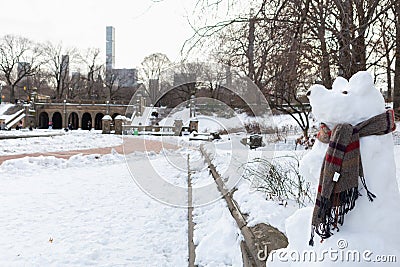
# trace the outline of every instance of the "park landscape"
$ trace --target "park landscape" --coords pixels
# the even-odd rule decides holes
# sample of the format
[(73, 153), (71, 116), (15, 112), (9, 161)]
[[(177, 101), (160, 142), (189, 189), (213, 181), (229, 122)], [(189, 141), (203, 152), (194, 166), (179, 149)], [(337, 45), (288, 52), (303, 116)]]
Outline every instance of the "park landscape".
[[(396, 49), (400, 44), (400, 4), (395, 1), (298, 1), (188, 1), (149, 1), (139, 7), (146, 10), (139, 18), (155, 15), (159, 9), (168, 16), (183, 7), (190, 32), (178, 45), (163, 39), (164, 45), (174, 47), (174, 53), (164, 49), (161, 40), (146, 43), (155, 50), (141, 57), (133, 68), (117, 66), (116, 61), (131, 57), (129, 53), (116, 57), (123, 46), (114, 46), (129, 35), (124, 25), (132, 22), (113, 20), (116, 27), (101, 24), (101, 45), (106, 49), (81, 47), (76, 40), (63, 42), (23, 36), (18, 30), (1, 33), (0, 44), (0, 203), (0, 264), (6, 266), (376, 266), (396, 266), (400, 256), (396, 226), (399, 222), (400, 154), (399, 114), (400, 110), (400, 59)], [(350, 144), (340, 149), (340, 127), (351, 127), (352, 137), (364, 128), (369, 134), (357, 136), (356, 155), (356, 193), (353, 206), (335, 205), (333, 194), (327, 204), (333, 213), (343, 207), (344, 220), (325, 213), (333, 221), (323, 222), (324, 232), (316, 226), (311, 214), (320, 208), (321, 185), (329, 156), (344, 154), (333, 183), (335, 187), (348, 176), (346, 164)], [(159, 34), (149, 34), (148, 39), (161, 34), (160, 21), (151, 20)], [(97, 13), (105, 12), (107, 5), (100, 0)], [(133, 55), (147, 50), (137, 44)], [(123, 15), (121, 7), (113, 6), (109, 9)], [(153, 28), (152, 23), (140, 24), (140, 28)], [(328, 141), (323, 141), (322, 134), (329, 134)], [(170, 36), (180, 37), (175, 30)], [(179, 58), (170, 61), (170, 54)]]

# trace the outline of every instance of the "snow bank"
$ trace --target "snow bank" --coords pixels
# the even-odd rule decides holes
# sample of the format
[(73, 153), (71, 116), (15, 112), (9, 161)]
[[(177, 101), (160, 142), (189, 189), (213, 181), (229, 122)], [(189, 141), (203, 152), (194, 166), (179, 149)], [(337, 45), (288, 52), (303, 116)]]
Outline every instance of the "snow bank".
[[(6, 155), (30, 153), (37, 153), (61, 151), (90, 149), (94, 148), (118, 146), (122, 144), (122, 137), (115, 135), (105, 135), (98, 131), (85, 131), (77, 130), (75, 131), (70, 131), (60, 136), (42, 137), (21, 138), (4, 140), (0, 142), (0, 155)], [(15, 134), (22, 133), (19, 131), (7, 131), (1, 132), (0, 130), (0, 134), (5, 133), (11, 133), (16, 132)], [(44, 131), (36, 130), (30, 133), (41, 133)], [(53, 129), (52, 133), (57, 132)]]
[(195, 226), (194, 237), (194, 244), (197, 246), (195, 251), (196, 255), (195, 264), (202, 266), (233, 266), (238, 267), (243, 266), (240, 247), (240, 243), (243, 239), (238, 228), (227, 207), (223, 199), (207, 206), (195, 208), (193, 213)]
[[(51, 157), (26, 158), (7, 161), (0, 167), (0, 211), (2, 215), (0, 219), (0, 266), (6, 266), (119, 266), (187, 266), (187, 211), (167, 206), (150, 198), (138, 188), (132, 179), (121, 156), (116, 154), (103, 155), (75, 156), (68, 160), (58, 159)], [(144, 155), (137, 155), (138, 159)]]

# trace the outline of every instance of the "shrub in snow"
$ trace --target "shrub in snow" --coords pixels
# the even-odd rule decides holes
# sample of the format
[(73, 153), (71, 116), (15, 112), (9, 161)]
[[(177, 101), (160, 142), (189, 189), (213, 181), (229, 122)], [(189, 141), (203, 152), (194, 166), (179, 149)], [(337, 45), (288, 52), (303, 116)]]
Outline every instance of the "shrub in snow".
[(301, 206), (304, 206), (312, 200), (312, 194), (310, 188), (310, 183), (305, 181), (299, 172), (299, 159), (295, 156), (285, 156), (281, 157), (277, 157), (272, 160), (263, 158), (256, 158), (251, 162), (247, 163), (243, 177), (247, 180), (251, 181), (256, 190), (260, 191), (265, 193), (268, 199), (270, 199), (284, 202), (288, 200), (293, 200)]

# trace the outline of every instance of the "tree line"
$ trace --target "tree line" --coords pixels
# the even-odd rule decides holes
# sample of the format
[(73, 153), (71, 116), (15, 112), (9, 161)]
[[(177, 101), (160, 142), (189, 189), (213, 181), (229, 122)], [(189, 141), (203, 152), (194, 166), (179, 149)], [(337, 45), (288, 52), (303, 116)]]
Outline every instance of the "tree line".
[[(62, 44), (54, 44), (50, 42), (38, 43), (21, 36), (11, 35), (6, 35), (0, 38), (0, 80), (3, 84), (3, 95), (7, 95), (8, 101), (13, 102), (17, 97), (25, 100), (34, 92), (38, 94), (47, 95), (56, 100), (65, 99), (130, 99), (133, 90), (125, 90), (124, 85), (130, 77), (114, 72), (107, 74), (104, 61), (101, 57), (100, 49), (96, 48), (89, 48), (83, 51), (79, 51), (75, 48), (64, 47)], [(71, 72), (72, 69), (76, 71)]]
[(206, 50), (218, 61), (241, 70), (255, 83), (267, 98), (273, 108), (292, 115), (306, 133), (309, 127), (308, 115), (309, 111), (304, 94), (311, 84), (320, 83), (330, 89), (335, 76), (341, 76), (348, 79), (359, 70), (368, 70), (373, 74), (377, 87), (381, 89), (387, 101), (394, 101), (394, 107), (399, 113), (400, 103), (400, 52), (395, 48), (400, 46), (400, 1), (392, 0), (254, 0), (247, 1), (228, 0), (198, 0), (191, 18), (191, 24), (196, 33), (183, 45), (182, 51), (187, 57)]

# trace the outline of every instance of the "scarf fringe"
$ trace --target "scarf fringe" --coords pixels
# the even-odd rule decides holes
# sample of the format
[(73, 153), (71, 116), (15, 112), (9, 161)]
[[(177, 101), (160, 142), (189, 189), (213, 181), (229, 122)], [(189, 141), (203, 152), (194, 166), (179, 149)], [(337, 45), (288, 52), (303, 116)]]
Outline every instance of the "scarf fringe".
[(330, 198), (321, 197), (318, 215), (318, 218), (320, 218), (320, 223), (312, 226), (311, 233), (311, 238), (309, 242), (310, 247), (314, 245), (314, 232), (318, 234), (322, 239), (326, 239), (333, 235), (332, 230), (337, 229), (335, 230), (339, 231), (338, 224), (343, 225), (344, 221), (344, 215), (346, 214), (355, 207), (355, 203), (359, 195), (360, 195), (357, 186), (348, 190), (341, 192), (333, 194), (333, 197), (329, 199)]
[(374, 199), (375, 197), (376, 199), (376, 195), (372, 193), (372, 192), (368, 190), (366, 183), (365, 178), (364, 176), (360, 176), (360, 179), (363, 185), (366, 190), (367, 194), (367, 196), (370, 202), (372, 202)]

